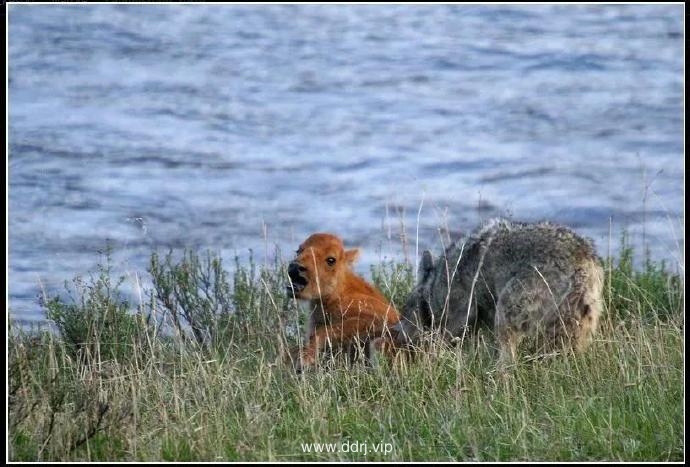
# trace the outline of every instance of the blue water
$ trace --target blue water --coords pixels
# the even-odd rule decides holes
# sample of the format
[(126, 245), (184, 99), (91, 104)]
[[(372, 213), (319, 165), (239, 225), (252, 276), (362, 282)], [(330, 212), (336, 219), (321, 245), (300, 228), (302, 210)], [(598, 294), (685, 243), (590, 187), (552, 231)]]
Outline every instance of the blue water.
[(13, 317), (32, 322), (43, 318), (36, 296), (61, 292), (64, 281), (93, 269), (109, 238), (114, 248), (114, 268), (122, 273), (136, 299), (137, 282), (147, 285), (146, 264), (152, 249), (208, 248), (222, 253), (229, 265), (236, 254), (246, 262), (251, 248), (259, 261), (271, 260), (276, 246), (287, 256), (313, 231), (333, 231), (364, 251), (357, 270), (368, 277), (369, 265), (384, 258), (415, 261), (418, 249), (435, 249), (490, 217), (507, 214), (517, 220), (546, 219), (566, 224), (594, 240), (602, 256), (618, 250), (620, 233), (626, 229), (634, 245), (646, 245), (653, 256), (684, 272), (684, 7), (680, 5), (416, 5), (12, 5), (8, 6), (9, 42), (9, 307)]

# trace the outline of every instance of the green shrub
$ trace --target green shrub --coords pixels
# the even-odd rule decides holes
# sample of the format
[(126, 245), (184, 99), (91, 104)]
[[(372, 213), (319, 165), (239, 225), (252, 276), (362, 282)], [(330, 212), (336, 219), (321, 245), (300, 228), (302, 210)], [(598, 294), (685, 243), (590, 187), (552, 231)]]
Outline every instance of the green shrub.
[(412, 290), (414, 286), (414, 277), (413, 266), (408, 263), (397, 263), (391, 260), (378, 265), (372, 265), (371, 270), (372, 282), (397, 309), (401, 310), (409, 294)]
[(620, 255), (617, 261), (611, 257), (607, 262), (606, 275), (605, 296), (611, 318), (623, 320), (630, 318), (652, 321), (658, 318), (665, 319), (678, 315), (682, 312), (684, 305), (684, 286), (682, 278), (679, 274), (668, 271), (664, 260), (658, 263), (651, 261), (647, 255), (642, 270), (634, 267), (634, 250), (628, 243), (625, 232), (621, 239)]
[(111, 279), (112, 269), (110, 252), (108, 248), (105, 255), (105, 264), (99, 264), (97, 275), (87, 282), (78, 277), (73, 280), (73, 289), (65, 284), (70, 301), (66, 303), (58, 296), (48, 299), (43, 305), (46, 311), (46, 317), (53, 322), (72, 357), (85, 361), (125, 360), (131, 358), (134, 347), (140, 348), (145, 338), (147, 319), (140, 313), (131, 313), (128, 302), (122, 298), (120, 289), (125, 277), (120, 277), (114, 284)]
[(235, 257), (235, 270), (231, 286), (220, 256), (209, 251), (202, 257), (191, 251), (185, 251), (179, 261), (175, 261), (171, 251), (162, 259), (156, 252), (152, 255), (149, 269), (153, 282), (153, 302), (158, 311), (169, 317), (179, 335), (186, 339), (190, 338), (195, 345), (208, 349), (219, 349), (242, 343), (267, 344), (283, 337), (280, 331), (288, 321), (296, 319), (293, 307), (289, 306), (285, 287), (286, 269), (276, 258), (276, 263), (258, 268), (251, 255), (247, 266), (240, 264), (239, 258)]
[(149, 270), (153, 281), (155, 302), (163, 313), (168, 315), (181, 336), (187, 336), (187, 329), (189, 329), (197, 345), (206, 346), (218, 338), (221, 331), (225, 329), (231, 314), (232, 297), (226, 273), (222, 265), (222, 259), (208, 251), (203, 258), (192, 251), (185, 251), (180, 261), (175, 263), (171, 250), (162, 260), (157, 252), (152, 253)]

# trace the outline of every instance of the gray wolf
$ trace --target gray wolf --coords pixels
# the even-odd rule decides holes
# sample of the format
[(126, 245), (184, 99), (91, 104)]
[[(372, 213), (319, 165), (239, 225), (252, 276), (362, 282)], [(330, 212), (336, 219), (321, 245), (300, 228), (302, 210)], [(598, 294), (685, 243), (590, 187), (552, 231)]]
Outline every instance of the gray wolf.
[(602, 311), (603, 271), (592, 243), (566, 227), (545, 222), (529, 224), (502, 219), (493, 219), (462, 240), (451, 244), (436, 262), (429, 251), (425, 251), (420, 263), (418, 284), (401, 310), (402, 320), (394, 329), (393, 343), (382, 341), (375, 343), (379, 350), (388, 350), (416, 344), (424, 331), (434, 330), (450, 338), (460, 338), (483, 324), (494, 330), (499, 346), (499, 366), (515, 362), (518, 345), (524, 338), (530, 338), (540, 351), (556, 351), (564, 345), (578, 351), (584, 350), (592, 340)]

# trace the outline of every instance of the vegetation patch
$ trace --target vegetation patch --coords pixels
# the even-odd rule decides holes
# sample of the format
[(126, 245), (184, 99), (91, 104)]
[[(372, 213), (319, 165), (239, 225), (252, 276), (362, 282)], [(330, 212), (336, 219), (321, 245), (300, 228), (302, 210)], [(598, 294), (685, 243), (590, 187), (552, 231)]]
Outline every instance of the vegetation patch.
[[(296, 344), (305, 318), (285, 292), (286, 266), (279, 262), (261, 267), (235, 261), (233, 274), (227, 273), (218, 254), (186, 252), (180, 257), (155, 252), (150, 261), (153, 290), (143, 291), (144, 302), (134, 305), (121, 298), (122, 278), (113, 278), (109, 255), (89, 279), (74, 279), (65, 298), (48, 298), (43, 305), (57, 332), (24, 330), (8, 324), (8, 452), (10, 461), (283, 461), (298, 460), (415, 461), (682, 461), (684, 456), (683, 413), (684, 279), (665, 265), (647, 260), (640, 269), (632, 266), (633, 251), (625, 244), (619, 259), (606, 259), (605, 310), (595, 341), (585, 354), (542, 358), (523, 357), (508, 374), (496, 372), (496, 341), (489, 330), (482, 330), (460, 346), (438, 341), (414, 361), (394, 364), (379, 360), (374, 367), (327, 362), (314, 370), (297, 375), (280, 357), (285, 348)], [(399, 307), (413, 286), (412, 266), (388, 262), (371, 269), (372, 282)]]

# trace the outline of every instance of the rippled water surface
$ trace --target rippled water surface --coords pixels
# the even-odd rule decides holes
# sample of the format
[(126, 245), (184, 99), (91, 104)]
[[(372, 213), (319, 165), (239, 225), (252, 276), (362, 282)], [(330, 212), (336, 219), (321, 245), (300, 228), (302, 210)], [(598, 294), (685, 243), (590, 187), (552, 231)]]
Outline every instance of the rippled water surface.
[[(221, 252), (229, 264), (235, 255), (247, 262), (250, 247), (261, 262), (278, 246), (287, 256), (312, 231), (332, 231), (365, 250), (358, 271), (368, 276), (368, 265), (385, 258), (414, 260), (416, 247), (439, 250), (442, 236), (462, 234), (486, 218), (504, 214), (519, 220), (547, 219), (563, 223), (594, 239), (602, 256), (616, 251), (624, 228), (634, 244), (647, 243), (652, 255), (682, 269), (684, 178), (684, 8), (680, 5), (463, 6), (325, 5), (9, 5), (9, 294), (11, 315), (27, 321), (43, 319), (36, 298), (42, 287), (48, 294), (60, 292), (64, 281), (93, 269), (108, 238), (113, 242), (115, 269), (145, 282), (147, 260), (153, 249), (209, 248)], [(403, 224), (408, 241), (400, 242)]]

